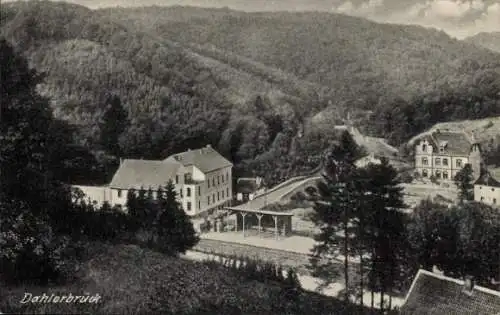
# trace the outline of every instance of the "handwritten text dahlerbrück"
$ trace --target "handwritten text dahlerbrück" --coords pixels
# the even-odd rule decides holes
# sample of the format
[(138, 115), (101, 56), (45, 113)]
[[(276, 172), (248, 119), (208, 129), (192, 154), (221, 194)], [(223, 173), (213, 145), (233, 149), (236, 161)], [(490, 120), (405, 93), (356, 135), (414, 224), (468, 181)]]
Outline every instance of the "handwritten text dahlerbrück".
[(74, 295), (70, 293), (67, 295), (56, 295), (54, 294), (48, 295), (44, 293), (41, 295), (34, 295), (30, 293), (24, 293), (24, 297), (21, 301), (22, 304), (29, 303), (94, 303), (98, 303), (101, 298), (100, 294), (91, 295), (85, 294), (87, 295)]

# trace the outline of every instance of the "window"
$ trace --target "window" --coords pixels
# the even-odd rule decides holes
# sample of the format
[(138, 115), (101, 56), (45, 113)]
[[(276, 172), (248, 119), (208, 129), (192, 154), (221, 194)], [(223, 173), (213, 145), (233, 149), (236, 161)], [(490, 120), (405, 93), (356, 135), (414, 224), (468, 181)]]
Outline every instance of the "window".
[(222, 184), (223, 183), (225, 182), (224, 177), (224, 175), (221, 176), (222, 180)]
[(435, 173), (435, 174), (437, 178), (441, 178), (441, 171), (437, 170)]
[(424, 157), (421, 159), (422, 165), (428, 165), (428, 159)]
[(491, 188), (491, 191), (494, 192), (496, 190), (493, 188)]
[(424, 177), (428, 177), (428, 173), (426, 169), (425, 168), (422, 172), (422, 176)]
[(184, 174), (184, 181), (187, 183), (191, 181), (192, 179), (192, 174), (188, 173)]
[(118, 189), (117, 194), (120, 199), (122, 196), (122, 190), (120, 189)]
[(191, 197), (191, 188), (188, 187), (186, 190), (186, 195), (187, 197)]
[(217, 192), (217, 200), (220, 201), (220, 192)]
[(228, 197), (230, 196), (229, 192), (229, 188), (227, 188), (226, 193)]
[(224, 191), (222, 189), (222, 197), (224, 200)]
[(462, 167), (462, 160), (461, 159), (457, 159), (456, 162), (456, 167)]
[(186, 206), (187, 204), (187, 211), (191, 211), (192, 209), (191, 202), (187, 202)]
[(447, 171), (443, 171), (443, 179), (448, 179), (448, 172)]
[(440, 152), (444, 152), (444, 146), (440, 146)]
[(484, 201), (484, 197), (481, 197), (480, 200), (483, 201)]
[(180, 192), (180, 197), (183, 198), (183, 191), (181, 187)]
[(230, 180), (228, 178), (228, 173), (226, 173), (226, 181)]
[(198, 210), (201, 209), (201, 201), (198, 201)]
[(207, 196), (207, 204), (210, 205), (210, 196)]
[(212, 185), (215, 186), (215, 177), (213, 177), (212, 180)]
[(202, 195), (201, 194), (201, 186), (198, 186), (197, 188), (198, 192), (198, 196)]
[(427, 150), (427, 146), (428, 145), (424, 144), (422, 146), (422, 151), (426, 152)]
[(179, 184), (179, 177), (177, 174), (175, 178), (175, 183), (178, 184)]
[(496, 204), (496, 198), (493, 198), (493, 204)]
[(220, 177), (218, 174), (217, 179), (217, 184), (220, 185)]
[(443, 158), (443, 162), (442, 160), (444, 166), (448, 166), (448, 159), (447, 158)]
[(441, 165), (441, 159), (440, 158), (436, 158), (435, 161), (435, 165)]
[(213, 193), (212, 199), (214, 203), (216, 202), (215, 193)]
[(207, 181), (208, 187), (209, 189), (210, 187), (210, 180)]

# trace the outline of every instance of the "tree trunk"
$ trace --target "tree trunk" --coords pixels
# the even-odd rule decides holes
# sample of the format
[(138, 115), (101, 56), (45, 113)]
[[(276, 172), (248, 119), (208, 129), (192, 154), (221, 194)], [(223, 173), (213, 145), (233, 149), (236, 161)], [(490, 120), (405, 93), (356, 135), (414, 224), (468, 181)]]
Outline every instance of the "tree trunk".
[(363, 275), (364, 277), (363, 270), (363, 254), (361, 251), (360, 256), (360, 303), (361, 307), (364, 307), (364, 300), (363, 298), (364, 290), (363, 288), (364, 284)]
[(380, 300), (380, 314), (384, 314), (384, 290), (385, 290), (383, 282), (384, 281), (383, 277), (381, 277), (381, 281)]
[(345, 301), (347, 307), (349, 303), (349, 282), (348, 267), (349, 263), (348, 258), (348, 226), (347, 205), (344, 205), (344, 257), (345, 255), (344, 262), (344, 266), (345, 288)]

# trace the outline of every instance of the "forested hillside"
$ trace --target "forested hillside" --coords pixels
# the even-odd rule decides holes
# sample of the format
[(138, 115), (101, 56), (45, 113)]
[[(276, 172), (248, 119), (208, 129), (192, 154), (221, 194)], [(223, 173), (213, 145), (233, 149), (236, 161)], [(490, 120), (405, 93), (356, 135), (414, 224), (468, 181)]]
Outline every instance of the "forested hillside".
[[(280, 12), (276, 13), (245, 13), (222, 9), (205, 9), (189, 7), (106, 9), (101, 11), (115, 19), (185, 45), (196, 45), (207, 50), (215, 47), (252, 59), (293, 74), (302, 79), (329, 87), (330, 91), (325, 94), (330, 102), (330, 107), (322, 112), (330, 118), (348, 110), (369, 110), (372, 114), (359, 116), (357, 122), (362, 130), (369, 134), (388, 138), (391, 144), (399, 146), (412, 136), (439, 122), (489, 117), (500, 115), (500, 54), (476, 45), (451, 38), (443, 32), (418, 26), (379, 24), (366, 20), (342, 15), (315, 12), (301, 13)], [(332, 115), (331, 107), (337, 108)]]
[(469, 37), (465, 39), (466, 42), (474, 44), (479, 47), (484, 47), (489, 49), (500, 53), (500, 32), (493, 32), (489, 33), (483, 32), (476, 35)]
[[(266, 152), (268, 158), (278, 158), (289, 151), (292, 139), (310, 111), (325, 107), (326, 102), (321, 96), (322, 88), (318, 85), (298, 81), (293, 76), (248, 60), (220, 60), (209, 54), (204, 55), (151, 33), (135, 30), (133, 25), (116, 22), (102, 14), (75, 4), (42, 2), (14, 3), (2, 6), (2, 34), (27, 56), (33, 66), (47, 75), (40, 91), (52, 100), (56, 116), (76, 124), (80, 131), (78, 135), (83, 144), (95, 149), (104, 149), (100, 145), (102, 118), (112, 98), (117, 95), (129, 118), (128, 126), (120, 139), (121, 155), (127, 157), (159, 159), (172, 152), (202, 146), (208, 143), (218, 146), (221, 151), (236, 162), (250, 161)], [(284, 162), (286, 173), (291, 166)], [(218, 56), (215, 50), (212, 55)]]
[[(39, 87), (41, 93), (51, 99), (56, 116), (75, 125), (79, 142), (91, 149), (122, 157), (159, 159), (172, 152), (212, 144), (236, 163), (237, 173), (246, 172), (269, 175), (276, 180), (315, 169), (323, 153), (338, 136), (330, 125), (342, 122), (348, 110), (361, 129), (370, 134), (389, 138), (392, 144), (399, 145), (435, 122), (500, 115), (500, 54), (452, 39), (444, 33), (419, 27), (378, 24), (357, 18), (327, 13), (246, 13), (222, 9), (207, 9), (184, 7), (117, 8), (93, 11), (81, 6), (59, 2), (36, 1), (2, 4), (1, 9), (1, 34), (27, 56), (32, 66), (46, 74), (45, 81)], [(112, 106), (123, 107), (127, 117), (119, 139), (119, 150), (109, 150), (104, 117)]]

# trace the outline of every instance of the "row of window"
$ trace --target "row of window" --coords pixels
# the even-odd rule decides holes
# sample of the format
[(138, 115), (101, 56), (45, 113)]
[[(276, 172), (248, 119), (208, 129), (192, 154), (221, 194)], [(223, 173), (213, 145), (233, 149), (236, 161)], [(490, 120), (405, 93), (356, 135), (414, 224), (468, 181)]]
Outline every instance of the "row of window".
[[(441, 172), (440, 170), (436, 170), (435, 173), (436, 178), (448, 179), (449, 177), (449, 175), (447, 171), (445, 171)], [(429, 175), (428, 171), (425, 168), (422, 172), (422, 176), (424, 177), (428, 177)]]
[[(448, 166), (448, 159), (444, 157), (441, 162), (441, 159), (442, 158), (435, 158), (435, 164), (433, 165), (440, 166), (442, 161), (443, 166)], [(429, 165), (429, 163), (428, 158), (424, 157), (421, 158), (422, 165)], [(461, 166), (462, 168), (462, 161), (461, 159), (457, 159), (456, 162), (456, 167), (460, 168)]]
[[(227, 171), (225, 175), (219, 175), (216, 177), (214, 176), (212, 179), (212, 186), (215, 187), (216, 185), (216, 179), (217, 177), (217, 185), (223, 184), (226, 182), (229, 182), (229, 176)], [(210, 178), (207, 182), (207, 187), (209, 188), (211, 187), (211, 183)]]
[[(422, 151), (426, 152), (427, 150), (427, 145), (423, 144), (425, 145), (422, 145)], [(440, 148), (440, 152), (444, 152), (445, 147), (443, 146), (445, 145), (441, 145)]]
[[(191, 211), (192, 209), (192, 204), (191, 202), (187, 202), (186, 205), (186, 211)], [(198, 211), (201, 207), (201, 203), (202, 202), (198, 201)]]
[(228, 197), (230, 196), (229, 192), (229, 188), (226, 189), (226, 195), (224, 191), (225, 190), (219, 191), (217, 193), (217, 198), (216, 200), (216, 195), (214, 192), (212, 196), (207, 196), (207, 203), (209, 206), (211, 202), (214, 203), (218, 201), (220, 201), (220, 199), (225, 199), (223, 198)]
[[(497, 199), (495, 198), (493, 198), (492, 201), (493, 204), (496, 204), (497, 203)], [(480, 199), (481, 201), (485, 201), (483, 200), (486, 198), (482, 197)]]
[[(191, 197), (192, 193), (191, 195), (191, 189), (192, 188), (188, 187), (186, 189), (186, 197)], [(200, 196), (201, 196), (201, 186), (198, 186), (197, 189), (197, 195)], [(180, 197), (183, 198), (183, 191), (181, 188), (180, 193)]]

